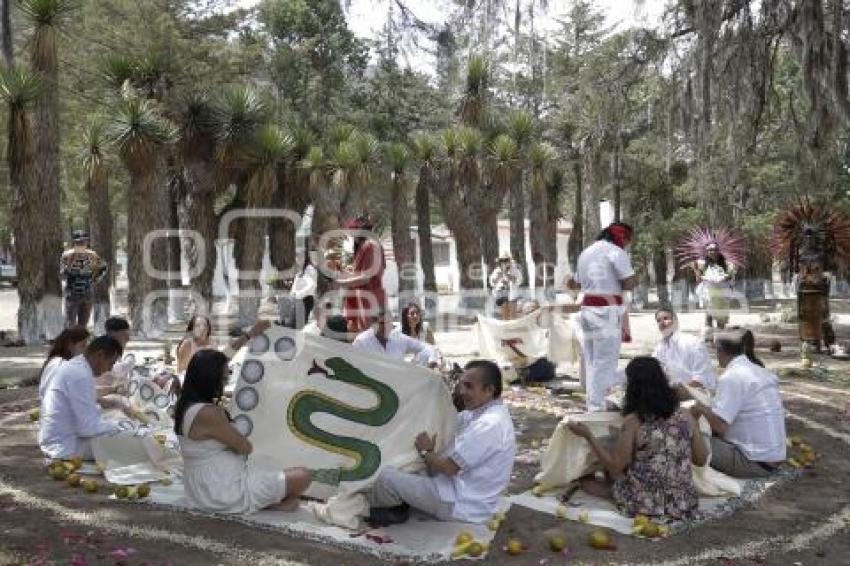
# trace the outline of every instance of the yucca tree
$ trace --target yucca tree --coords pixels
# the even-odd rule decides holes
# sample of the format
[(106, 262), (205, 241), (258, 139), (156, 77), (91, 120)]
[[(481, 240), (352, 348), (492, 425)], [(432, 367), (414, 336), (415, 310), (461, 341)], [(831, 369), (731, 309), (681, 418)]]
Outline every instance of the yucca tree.
[(498, 216), (502, 209), (505, 198), (513, 184), (519, 164), (519, 149), (513, 138), (506, 134), (501, 134), (495, 138), (488, 148), (489, 180), (486, 190), (486, 194), (481, 196), (480, 201), (482, 220), (482, 244), (484, 259), (488, 272), (495, 267), (499, 251)]
[(90, 230), (90, 246), (110, 268), (109, 275), (98, 283), (94, 289), (94, 326), (97, 333), (102, 333), (104, 322), (111, 314), (110, 288), (115, 272), (115, 253), (113, 235), (113, 221), (109, 193), (109, 170), (106, 160), (108, 145), (104, 121), (96, 119), (86, 125), (83, 135), (83, 149), (81, 157), (85, 179), (85, 185), (89, 205), (88, 210)]
[[(559, 167), (552, 167), (550, 164), (550, 172), (546, 177), (547, 222), (546, 236), (548, 243), (547, 247), (549, 255), (544, 259), (552, 265), (556, 265), (558, 252), (557, 247), (557, 236), (558, 224), (565, 216), (563, 209), (563, 198), (566, 191), (565, 174), (564, 170)], [(552, 275), (554, 278), (554, 269)]]
[(37, 184), (41, 193), (41, 214), (33, 228), (33, 233), (38, 235), (44, 245), (41, 257), (44, 264), (45, 291), (44, 310), (45, 330), (48, 336), (54, 336), (62, 330), (61, 285), (59, 274), (59, 258), (62, 252), (60, 164), (59, 84), (57, 38), (63, 26), (78, 6), (77, 0), (19, 0), (19, 9), (32, 29), (30, 56), (32, 67), (42, 76), (43, 86), (36, 101), (35, 120), (35, 139), (37, 159), (34, 164)]
[[(145, 269), (143, 244), (146, 235), (155, 230), (168, 229), (170, 200), (165, 172), (166, 149), (177, 139), (177, 128), (164, 118), (157, 104), (152, 100), (135, 96), (121, 99), (116, 113), (108, 125), (109, 136), (130, 176), (128, 195), (128, 242), (127, 247), (129, 290), (128, 299), (131, 322), (135, 331), (155, 335), (166, 329), (168, 303), (165, 282)], [(149, 264), (161, 270), (165, 270), (168, 256), (167, 238), (156, 238), (152, 243), (147, 258)], [(145, 312), (146, 303), (149, 311)]]
[(462, 290), (482, 290), (481, 257), (481, 242), (477, 228), (477, 220), (470, 212), (463, 200), (459, 179), (461, 166), (464, 156), (462, 149), (463, 132), (457, 128), (451, 128), (442, 132), (442, 143), (445, 150), (445, 158), (440, 167), (439, 181), (434, 185), (434, 193), (438, 195), (446, 224), (455, 237), (457, 257), (460, 273), (460, 286)]
[[(225, 88), (217, 113), (216, 156), (220, 166), (220, 182), (237, 186), (234, 206), (245, 206), (247, 185), (250, 176), (248, 151), (256, 141), (257, 134), (267, 121), (269, 113), (266, 103), (256, 90), (246, 85), (236, 85)], [(229, 238), (234, 238), (234, 258), (237, 265), (242, 263), (241, 256), (244, 250), (244, 243), (239, 236), (238, 226), (234, 224), (230, 228)]]
[(356, 131), (347, 141), (341, 142), (340, 147), (345, 149), (342, 166), (346, 169), (346, 180), (345, 195), (342, 202), (341, 215), (343, 219), (349, 219), (365, 213), (368, 205), (368, 193), (374, 169), (378, 163), (379, 151), (380, 147), (376, 139), (370, 134)]
[(529, 159), (531, 167), (530, 186), (530, 205), (529, 209), (530, 225), (530, 245), (535, 264), (535, 284), (538, 289), (544, 285), (549, 285), (553, 282), (544, 279), (544, 272), (538, 264), (541, 260), (550, 264), (554, 255), (552, 248), (554, 244), (549, 238), (549, 220), (547, 190), (547, 175), (549, 167), (556, 156), (556, 151), (551, 145), (542, 142), (534, 145), (530, 150)]
[(525, 221), (526, 215), (525, 196), (528, 174), (528, 153), (531, 140), (534, 130), (534, 120), (530, 113), (524, 110), (513, 110), (508, 117), (508, 129), (518, 148), (518, 162), (510, 189), (509, 209), (510, 225), (510, 249), (514, 260), (518, 265), (523, 275), (526, 285), (530, 281), (526, 258), (526, 240)]
[[(323, 151), (320, 146), (312, 146), (298, 165), (307, 176), (309, 196), (313, 205), (310, 246), (322, 255), (334, 244), (326, 242), (322, 248), (320, 245), (320, 237), (326, 232), (340, 227), (340, 201), (336, 186), (333, 180), (334, 174), (334, 167), (328, 162)], [(330, 290), (330, 280), (325, 277), (319, 277), (317, 285), (317, 292), (320, 296)]]
[(490, 70), (486, 58), (480, 55), (473, 55), (469, 60), (467, 67), (466, 85), (459, 111), (460, 118), (464, 125), (475, 127), (481, 127), (486, 111), (489, 78)]
[[(265, 124), (257, 133), (253, 141), (245, 150), (245, 166), (249, 176), (244, 194), (245, 209), (252, 210), (270, 208), (278, 185), (278, 168), (294, 147), (294, 139), (274, 124)], [(266, 235), (268, 231), (268, 217), (262, 216), (248, 218), (241, 222), (239, 228), (239, 239), (241, 250), (236, 264), (241, 271), (259, 273), (262, 268), (264, 254), (266, 249)], [(261, 287), (259, 277), (246, 278), (240, 276), (239, 324), (244, 327), (249, 326), (257, 320), (259, 310)]]
[(177, 148), (182, 189), (182, 201), (179, 211), (181, 228), (196, 231), (205, 243), (206, 257), (201, 258), (190, 237), (182, 241), (184, 254), (191, 271), (197, 270), (199, 261), (203, 260), (199, 273), (191, 281), (192, 290), (199, 295), (209, 304), (213, 297), (213, 280), (216, 258), (216, 243), (218, 224), (215, 209), (215, 200), (226, 187), (226, 178), (221, 171), (221, 164), (216, 158), (216, 136), (219, 130), (218, 114), (214, 103), (206, 92), (192, 91), (181, 100), (175, 113), (175, 119), (179, 128), (179, 136)]
[(40, 307), (45, 291), (43, 244), (39, 234), (40, 218), (43, 213), (41, 197), (34, 170), (35, 142), (32, 125), (32, 106), (39, 96), (43, 85), (37, 73), (17, 68), (2, 68), (0, 72), (0, 97), (6, 105), (8, 113), (6, 156), (9, 173), (10, 203), (10, 216), (17, 260), (19, 306), (17, 314), (19, 338), (27, 344), (35, 344), (40, 341), (43, 331), (40, 315)]
[(430, 196), (438, 179), (439, 142), (435, 137), (429, 134), (420, 134), (414, 138), (414, 146), (416, 157), (420, 164), (415, 196), (418, 240), (419, 244), (419, 262), (423, 272), (423, 287), (425, 291), (437, 292), (432, 242), (430, 207)]
[[(273, 196), (273, 208), (291, 211), (302, 216), (311, 201), (309, 192), (310, 174), (301, 165), (315, 142), (315, 136), (306, 128), (297, 128), (292, 133), (293, 147), (287, 158), (279, 165), (277, 178), (278, 184)], [(270, 260), (275, 269), (282, 272), (294, 267), (301, 268), (300, 264), (296, 266), (296, 232), (299, 227), (287, 219), (270, 218), (269, 225)], [(281, 283), (278, 278), (275, 283)]]
[(411, 152), (405, 144), (396, 142), (389, 145), (387, 149), (387, 160), (391, 175), (391, 229), (393, 245), (393, 251), (399, 275), (399, 295), (408, 294), (416, 288), (416, 269), (414, 243), (410, 235), (411, 223), (411, 213), (409, 203), (409, 181), (407, 172), (411, 159)]

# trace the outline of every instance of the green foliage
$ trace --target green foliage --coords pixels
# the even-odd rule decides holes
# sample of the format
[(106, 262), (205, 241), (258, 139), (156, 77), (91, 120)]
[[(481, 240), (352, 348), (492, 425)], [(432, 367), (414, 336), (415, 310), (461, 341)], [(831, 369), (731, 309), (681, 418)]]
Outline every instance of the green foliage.
[(510, 136), (502, 134), (495, 139), (490, 146), (489, 150), (490, 156), (497, 167), (514, 167), (519, 157), (519, 148), (517, 142)]
[(406, 144), (396, 142), (389, 145), (386, 150), (387, 159), (391, 172), (396, 175), (403, 174), (410, 162), (411, 154), (409, 149)]
[[(117, 111), (107, 126), (109, 139), (119, 150), (125, 162), (132, 162), (138, 159), (146, 159), (155, 148), (174, 142), (177, 136), (177, 130), (175, 126), (163, 117), (155, 102), (149, 99), (138, 97), (130, 97), (119, 102)], [(145, 162), (144, 166), (151, 165)]]
[(37, 73), (22, 67), (16, 67), (10, 68), (4, 67), (0, 67), (0, 98), (8, 105), (12, 108), (21, 109), (34, 100), (39, 96), (43, 89), (43, 81)]
[(285, 159), (295, 146), (295, 142), (292, 136), (286, 133), (279, 127), (273, 124), (265, 124), (258, 131), (250, 147), (250, 154), (253, 161), (257, 166), (267, 166), (276, 165)]
[(415, 150), (416, 158), (425, 163), (430, 163), (438, 156), (439, 146), (439, 141), (434, 135), (427, 133), (420, 133), (414, 137), (413, 144)]
[(19, 0), (18, 5), (21, 11), (24, 15), (36, 28), (41, 27), (52, 27), (60, 25), (65, 19), (79, 7), (79, 0)]

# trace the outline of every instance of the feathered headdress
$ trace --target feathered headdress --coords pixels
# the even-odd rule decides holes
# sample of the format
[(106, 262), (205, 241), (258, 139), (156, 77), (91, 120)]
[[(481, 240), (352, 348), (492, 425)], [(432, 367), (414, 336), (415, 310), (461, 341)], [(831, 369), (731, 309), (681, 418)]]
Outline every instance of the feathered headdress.
[(675, 248), (674, 252), (679, 268), (705, 258), (707, 246), (716, 245), (720, 254), (729, 262), (740, 268), (745, 266), (747, 249), (745, 237), (735, 232), (724, 228), (714, 229), (703, 227), (698, 227), (691, 230)]
[(813, 204), (808, 198), (804, 198), (796, 205), (778, 215), (771, 240), (770, 247), (775, 258), (789, 262), (792, 272), (796, 272), (798, 267), (800, 248), (806, 237), (813, 238), (822, 248), (825, 271), (832, 271), (837, 267), (850, 267), (850, 214), (833, 206), (821, 206)]

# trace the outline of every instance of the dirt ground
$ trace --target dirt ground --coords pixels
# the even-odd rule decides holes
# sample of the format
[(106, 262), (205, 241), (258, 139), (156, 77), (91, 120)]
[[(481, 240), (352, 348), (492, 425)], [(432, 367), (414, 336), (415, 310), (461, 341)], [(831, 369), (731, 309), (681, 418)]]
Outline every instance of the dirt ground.
[[(730, 518), (703, 524), (694, 530), (655, 542), (614, 534), (617, 551), (593, 551), (585, 542), (592, 527), (513, 506), (491, 547), (486, 564), (705, 564), (850, 565), (850, 396), (850, 363), (823, 360), (829, 370), (782, 378), (790, 434), (800, 434), (819, 456), (815, 466), (796, 481), (771, 491), (756, 504), (739, 510)], [(28, 411), (37, 406), (37, 390), (33, 386), (0, 390), (0, 564), (273, 564), (362, 565), (379, 563), (376, 558), (230, 522), (188, 515), (144, 505), (109, 500), (105, 494), (86, 495), (51, 480), (42, 468), (42, 460), (35, 441), (36, 426), (28, 421)], [(797, 367), (799, 356), (795, 326), (778, 324), (758, 328), (758, 355), (773, 369)], [(528, 452), (556, 426), (557, 418), (535, 410), (513, 409), (521, 451)], [(527, 489), (538, 466), (518, 461), (510, 491), (514, 493)], [(570, 544), (567, 556), (549, 552), (548, 537), (556, 532), (565, 534)], [(526, 543), (528, 550), (518, 557), (508, 556), (502, 548), (512, 536)], [(769, 353), (765, 347), (774, 337), (783, 343), (782, 353)], [(839, 336), (850, 336), (850, 326), (840, 325)]]

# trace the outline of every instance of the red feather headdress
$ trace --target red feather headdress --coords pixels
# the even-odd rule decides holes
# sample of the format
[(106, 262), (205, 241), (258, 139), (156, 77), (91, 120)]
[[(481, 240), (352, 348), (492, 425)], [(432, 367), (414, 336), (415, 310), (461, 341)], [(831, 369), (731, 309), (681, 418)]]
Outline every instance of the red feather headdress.
[(724, 228), (714, 229), (703, 227), (698, 227), (691, 230), (675, 248), (674, 253), (679, 268), (705, 258), (706, 247), (712, 244), (716, 245), (721, 255), (729, 262), (740, 268), (745, 267), (747, 251), (746, 239), (740, 234)]

